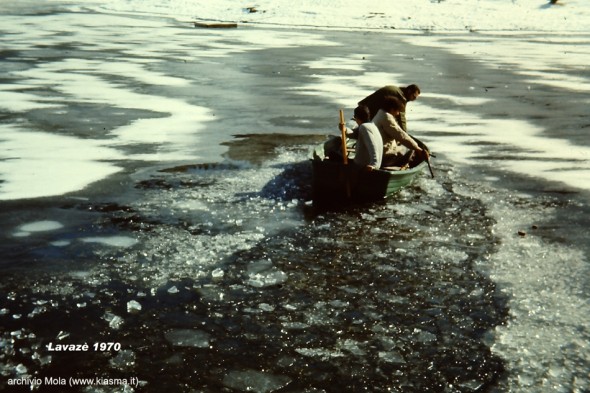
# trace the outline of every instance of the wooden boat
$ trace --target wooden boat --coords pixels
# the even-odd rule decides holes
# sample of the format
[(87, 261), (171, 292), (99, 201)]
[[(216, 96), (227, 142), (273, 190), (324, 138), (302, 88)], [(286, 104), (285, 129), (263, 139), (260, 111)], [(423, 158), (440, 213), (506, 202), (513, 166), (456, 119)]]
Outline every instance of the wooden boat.
[(237, 28), (239, 24), (232, 22), (193, 22), (195, 27), (198, 28), (211, 28), (218, 29), (233, 28)]
[[(334, 138), (338, 140), (334, 142), (329, 141), (316, 147), (311, 156), (313, 172), (312, 189), (314, 205), (326, 207), (334, 204), (366, 202), (380, 200), (395, 193), (412, 182), (428, 165), (427, 161), (415, 162), (413, 166), (406, 169), (398, 168), (391, 168), (391, 170), (380, 169), (369, 172), (362, 170), (351, 162), (344, 165), (341, 155), (334, 157), (328, 157), (326, 153), (329, 144), (337, 146), (340, 138)], [(422, 148), (429, 149), (422, 142), (414, 138)]]

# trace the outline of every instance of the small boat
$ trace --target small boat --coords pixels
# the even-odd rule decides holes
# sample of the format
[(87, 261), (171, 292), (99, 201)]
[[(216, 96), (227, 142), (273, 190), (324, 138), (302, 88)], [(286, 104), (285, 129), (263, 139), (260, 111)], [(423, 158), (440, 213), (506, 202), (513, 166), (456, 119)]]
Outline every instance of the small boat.
[[(330, 149), (329, 145), (333, 146), (338, 145), (339, 138), (335, 138), (336, 141), (329, 141), (315, 147), (311, 155), (313, 176), (312, 184), (313, 202), (315, 206), (328, 207), (332, 205), (340, 205), (344, 203), (360, 203), (380, 200), (395, 193), (412, 182), (430, 164), (426, 161), (416, 162), (411, 167), (403, 168), (399, 167), (375, 170), (368, 172), (361, 169), (352, 163), (344, 164), (341, 154), (331, 158), (326, 154), (326, 150)], [(422, 148), (429, 149), (422, 142), (414, 138)], [(352, 148), (349, 143), (348, 150)]]
[(233, 28), (237, 28), (239, 24), (232, 22), (193, 22), (195, 27), (198, 28), (209, 28), (220, 29)]

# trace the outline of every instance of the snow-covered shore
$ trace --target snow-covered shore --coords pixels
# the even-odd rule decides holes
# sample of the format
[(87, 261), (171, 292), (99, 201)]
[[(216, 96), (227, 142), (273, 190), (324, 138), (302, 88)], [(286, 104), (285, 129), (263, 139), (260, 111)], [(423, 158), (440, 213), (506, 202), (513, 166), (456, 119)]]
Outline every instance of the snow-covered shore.
[(184, 20), (206, 20), (289, 26), (326, 28), (381, 29), (443, 31), (521, 31), (580, 32), (588, 31), (590, 27), (590, 8), (584, 0), (559, 0), (554, 5), (547, 0), (409, 0), (390, 2), (379, 0), (369, 0), (361, 2), (350, 0), (297, 1), (283, 0), (260, 0), (255, 2), (243, 0), (222, 0), (213, 2), (205, 0), (173, 0), (165, 2), (154, 0), (108, 0), (98, 3), (93, 0), (81, 0), (72, 3), (118, 12), (144, 13), (169, 16)]

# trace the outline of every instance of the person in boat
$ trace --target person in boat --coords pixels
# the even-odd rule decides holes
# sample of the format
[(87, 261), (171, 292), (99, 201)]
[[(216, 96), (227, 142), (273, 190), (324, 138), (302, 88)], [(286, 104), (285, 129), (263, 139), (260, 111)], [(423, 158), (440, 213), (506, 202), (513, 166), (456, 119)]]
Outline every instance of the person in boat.
[(361, 105), (354, 109), (354, 120), (358, 126), (356, 129), (357, 135), (357, 142), (355, 148), (354, 164), (365, 170), (370, 171), (381, 168), (383, 153), (383, 141), (378, 127), (370, 121), (370, 112), (367, 106)]
[(377, 112), (383, 105), (386, 97), (394, 97), (400, 100), (404, 104), (404, 108), (396, 118), (399, 125), (403, 130), (407, 132), (407, 125), (405, 111), (405, 107), (408, 103), (417, 99), (421, 92), (420, 88), (416, 84), (412, 84), (405, 87), (400, 87), (392, 85), (388, 85), (381, 88), (376, 91), (359, 102), (358, 105), (365, 105), (369, 108), (370, 112), (373, 116), (376, 116)]
[(384, 149), (382, 163), (382, 167), (401, 167), (409, 163), (415, 159), (428, 159), (428, 152), (422, 149), (414, 139), (397, 123), (396, 118), (405, 108), (404, 103), (395, 97), (385, 97), (382, 106), (372, 120), (379, 130), (383, 141)]

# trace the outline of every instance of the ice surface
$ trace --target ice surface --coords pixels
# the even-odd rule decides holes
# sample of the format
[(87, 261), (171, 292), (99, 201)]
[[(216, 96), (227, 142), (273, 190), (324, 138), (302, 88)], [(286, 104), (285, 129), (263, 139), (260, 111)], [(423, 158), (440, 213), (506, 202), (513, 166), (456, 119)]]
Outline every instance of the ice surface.
[(3, 149), (0, 153), (0, 175), (4, 181), (0, 186), (0, 200), (7, 200), (55, 195), (59, 195), (69, 192), (78, 190), (91, 183), (118, 172), (120, 168), (107, 162), (108, 159), (117, 159), (122, 157), (118, 152), (102, 145), (100, 142), (20, 129), (9, 125), (0, 125)]
[[(204, 31), (207, 50), (199, 50), (197, 54), (181, 40), (164, 39), (172, 36), (168, 27), (146, 20), (138, 20), (111, 15), (75, 13), (67, 25), (48, 15), (45, 23), (35, 29), (29, 29), (14, 20), (15, 36), (7, 45), (15, 50), (33, 45), (44, 35), (69, 42), (59, 34), (65, 30), (82, 43), (92, 39), (96, 50), (126, 50), (131, 57), (109, 61), (69, 58), (46, 63), (32, 69), (10, 72), (21, 80), (19, 84), (3, 87), (0, 93), (12, 95), (5, 102), (15, 102), (10, 111), (23, 111), (30, 108), (47, 109), (47, 105), (58, 105), (55, 114), (67, 110), (66, 102), (78, 102), (86, 105), (111, 106), (125, 110), (134, 109), (152, 113), (154, 117), (137, 119), (108, 132), (110, 141), (50, 135), (6, 125), (1, 134), (8, 137), (8, 144), (17, 154), (0, 161), (0, 174), (5, 180), (0, 189), (0, 199), (13, 199), (61, 194), (77, 190), (120, 171), (119, 167), (108, 162), (120, 159), (161, 161), (176, 160), (193, 160), (197, 157), (191, 147), (201, 143), (201, 133), (215, 120), (211, 108), (198, 106), (179, 98), (139, 92), (127, 84), (113, 81), (128, 80), (143, 86), (189, 88), (193, 81), (164, 73), (157, 68), (161, 55), (174, 53), (184, 60), (219, 52), (218, 56), (264, 48), (315, 45), (335, 45), (319, 35), (288, 31), (265, 34), (255, 29), (218, 32)], [(431, 142), (452, 155), (470, 160), (481, 153), (481, 147), (471, 142), (475, 139), (484, 144), (499, 136), (486, 133), (496, 129), (519, 130), (502, 136), (507, 144), (535, 149), (534, 161), (498, 160), (497, 164), (506, 169), (566, 182), (575, 186), (589, 188), (587, 148), (562, 142), (558, 145), (540, 136), (540, 131), (521, 121), (494, 122), (468, 116), (469, 107), (484, 102), (480, 99), (425, 92), (424, 99), (448, 100), (466, 109), (462, 111), (437, 111), (425, 104), (411, 106), (409, 111), (416, 120), (416, 128), (428, 132), (454, 132), (457, 124), (472, 123), (476, 125), (459, 129), (456, 138), (433, 138)], [(434, 46), (496, 66), (499, 61), (520, 73), (534, 84), (543, 84), (582, 91), (589, 89), (582, 77), (568, 76), (558, 70), (573, 69), (583, 72), (589, 55), (585, 46), (572, 46), (573, 52), (564, 57), (560, 43), (571, 43), (572, 38), (566, 35), (553, 38), (550, 46), (544, 40), (499, 40), (483, 35), (450, 37), (445, 34), (416, 36), (408, 39), (412, 45)], [(297, 87), (298, 94), (318, 96), (333, 101), (340, 106), (353, 107), (359, 97), (364, 96), (386, 81), (401, 79), (405, 76), (365, 69), (366, 55), (355, 54), (337, 60), (331, 55), (304, 64), (314, 71), (311, 82)], [(539, 22), (542, 29), (547, 27), (547, 15), (567, 17), (568, 23), (560, 23), (549, 31), (577, 30), (573, 18), (587, 26), (588, 12), (579, 3), (570, 1), (566, 6), (543, 8), (531, 0), (526, 4), (487, 1), (476, 9), (504, 15), (496, 20), (487, 16), (478, 23), (509, 23), (518, 31), (532, 27), (523, 25), (523, 15), (538, 15), (530, 20)], [(450, 10), (447, 2), (426, 2), (418, 9), (411, 1), (402, 6), (432, 21), (424, 25), (416, 15), (399, 19), (416, 29), (447, 29), (446, 23), (458, 23), (458, 7), (469, 15), (469, 30), (478, 25), (473, 8), (466, 0), (453, 5), (452, 18), (447, 20), (441, 10)], [(151, 8), (177, 15), (197, 8), (199, 14), (206, 12), (237, 13), (242, 18), (243, 8), (230, 4), (221, 9), (210, 4), (197, 7), (182, 0), (171, 1), (165, 5), (148, 2), (123, 2), (113, 0), (100, 9), (148, 12)], [(345, 13), (346, 25), (362, 19), (362, 27), (371, 28), (374, 22), (380, 29), (393, 15), (392, 10), (377, 2), (371, 6), (385, 11), (363, 17), (354, 12), (356, 5), (340, 3), (338, 9)], [(153, 43), (139, 50), (131, 48), (119, 39), (120, 35), (141, 36), (147, 32), (153, 35)], [(264, 20), (276, 18), (284, 23), (290, 18), (297, 25), (297, 17), (290, 4), (288, 16), (274, 4), (266, 6), (274, 13), (264, 12)], [(114, 40), (99, 39), (91, 27), (113, 24), (124, 30), (106, 31)], [(159, 145), (155, 151), (143, 149), (132, 154), (121, 154), (120, 147), (137, 144)], [(325, 18), (326, 27), (335, 21), (333, 16), (321, 15), (328, 9), (316, 4), (308, 6), (316, 17)], [(582, 159), (578, 162), (561, 162), (552, 151), (573, 152)], [(32, 137), (38, 145), (64, 146), (39, 152), (29, 146)], [(35, 95), (30, 92), (50, 85), (56, 96)], [(60, 164), (57, 156), (78, 162), (66, 167)], [(338, 71), (355, 70), (354, 75), (334, 74)], [(435, 123), (428, 116), (435, 112), (439, 114)], [(262, 16), (261, 12), (247, 15), (254, 18)], [(75, 140), (76, 150), (66, 147)], [(538, 62), (538, 53), (543, 53), (543, 62)], [(38, 159), (43, 159), (44, 165), (36, 165)], [(307, 11), (298, 16), (311, 17)], [(463, 39), (467, 45), (457, 45)]]
[[(430, 134), (429, 140), (447, 154), (453, 156), (455, 160), (467, 163), (480, 155), (486, 155), (487, 144), (515, 147), (527, 152), (528, 161), (516, 158), (512, 159), (490, 156), (488, 161), (493, 161), (495, 166), (509, 171), (566, 183), (573, 187), (590, 189), (590, 180), (585, 174), (588, 170), (588, 147), (575, 145), (564, 139), (550, 139), (542, 136), (543, 129), (531, 123), (525, 121), (512, 119), (486, 119), (479, 117), (468, 111), (452, 110), (446, 110), (442, 118), (432, 119), (431, 115), (432, 111), (442, 112), (422, 103), (413, 107), (416, 127)], [(564, 156), (581, 158), (579, 160), (562, 161)], [(436, 137), (439, 132), (445, 137)]]
[[(224, 348), (248, 348), (251, 343), (272, 356), (288, 347), (291, 366), (312, 384), (316, 376), (304, 376), (309, 364), (324, 363), (338, 379), (353, 381), (357, 368), (346, 365), (352, 362), (377, 381), (384, 377), (372, 371), (404, 365), (407, 375), (391, 374), (402, 387), (448, 370), (443, 363), (450, 358), (467, 362), (471, 353), (482, 357), (473, 363), (459, 365), (468, 376), (457, 384), (467, 391), (480, 388), (481, 382), (473, 369), (495, 360), (478, 341), (479, 329), (487, 329), (486, 317), (496, 324), (502, 317), (483, 314), (482, 310), (494, 312), (492, 291), (471, 267), (475, 260), (483, 270), (493, 264), (490, 274), (502, 292), (511, 295), (511, 322), (496, 329), (493, 351), (508, 360), (511, 373), (508, 392), (550, 386), (555, 391), (588, 390), (588, 313), (581, 277), (587, 277), (585, 256), (580, 250), (557, 241), (548, 247), (531, 234), (523, 239), (509, 236), (520, 229), (511, 217), (516, 209), (526, 221), (530, 200), (521, 195), (507, 195), (478, 188), (468, 199), (477, 202), (487, 193), (491, 194), (480, 211), (454, 194), (462, 188), (450, 165), (442, 180), (429, 181), (423, 178), (396, 196), (396, 208), (374, 207), (344, 215), (346, 220), (328, 214), (313, 218), (311, 224), (302, 218), (298, 198), (281, 198), (282, 190), (259, 191), (299, 155), (282, 151), (277, 159), (261, 168), (238, 163), (235, 169), (200, 170), (182, 175), (149, 174), (171, 186), (165, 189), (145, 188), (129, 205), (145, 226), (135, 232), (142, 249), (97, 245), (96, 263), (86, 271), (59, 279), (66, 281), (76, 276), (75, 284), (65, 288), (34, 287), (35, 299), (26, 300), (24, 288), (1, 299), (7, 323), (34, 323), (50, 306), (67, 315), (116, 304), (123, 313), (129, 295), (140, 292), (182, 312), (197, 310), (211, 329), (227, 329), (232, 340), (212, 336), (204, 330), (161, 328), (167, 322), (141, 327), (158, 339), (166, 338), (179, 353), (188, 347), (207, 348), (215, 344), (211, 362), (223, 362)], [(32, 92), (51, 85), (64, 69), (69, 76), (55, 86), (60, 97), (30, 97), (28, 91), (4, 90), (16, 94), (14, 111), (66, 101), (68, 97), (89, 104), (105, 105), (111, 94), (116, 105), (151, 111), (164, 110), (162, 119), (135, 123), (112, 131), (113, 142), (89, 140), (110, 163), (123, 159), (117, 148), (127, 143), (162, 143), (162, 160), (183, 157), (184, 145), (199, 141), (188, 138), (189, 124), (206, 122), (207, 109), (168, 99), (158, 108), (159, 96), (128, 89), (126, 78), (148, 89), (190, 87), (186, 81), (163, 74), (150, 65), (159, 56), (177, 56), (180, 62), (189, 53), (177, 41), (130, 49), (117, 39), (105, 40), (81, 25), (104, 27), (105, 19), (93, 20), (77, 14), (70, 24), (53, 23), (53, 15), (47, 15), (48, 26), (36, 32), (27, 25), (15, 32), (28, 40), (8, 40), (7, 49), (17, 51), (38, 43), (38, 37), (54, 35), (63, 40), (103, 40), (90, 51), (114, 50), (152, 57), (116, 63), (71, 60), (41, 65), (34, 71), (17, 74)], [(433, 108), (412, 104), (412, 117), (430, 133), (442, 149), (467, 159), (478, 152), (469, 142), (475, 137), (492, 144), (510, 135), (492, 135), (495, 127), (516, 128), (524, 140), (539, 146), (534, 163), (521, 163), (521, 168), (548, 160), (536, 168), (540, 173), (563, 169), (546, 151), (553, 146), (525, 122), (492, 122), (470, 115), (470, 107), (487, 103), (465, 96), (425, 95), (424, 99), (443, 101), (462, 109), (442, 113), (444, 132), (456, 132), (456, 139), (436, 138), (438, 123), (426, 115)], [(362, 72), (362, 59), (354, 56), (335, 67), (341, 74), (331, 75), (326, 68), (334, 57), (318, 58), (308, 65), (318, 72), (297, 92), (353, 106), (353, 99), (398, 74)], [(507, 55), (509, 48), (496, 49), (474, 34), (461, 46), (428, 35), (412, 37), (428, 46), (445, 46), (467, 57), (474, 48), (485, 60), (534, 70), (523, 78), (554, 81), (554, 69), (569, 63), (559, 61), (559, 42), (550, 50), (548, 71), (530, 55), (531, 41), (518, 47), (522, 56)], [(333, 44), (318, 35), (286, 32), (261, 38), (256, 29), (226, 33), (210, 32), (212, 51), (217, 57), (268, 46)], [(11, 357), (12, 346), (34, 353), (35, 340), (30, 331), (14, 328), (13, 333), (0, 333), (0, 346), (9, 362), (2, 369), (14, 374), (21, 357)], [(251, 380), (263, 392), (282, 371), (271, 371), (230, 371), (223, 380), (244, 387), (243, 380)], [(150, 19), (116, 18), (118, 32), (138, 27), (136, 39), (149, 32), (165, 38), (170, 31)], [(100, 334), (112, 334), (114, 329), (135, 328), (136, 314), (124, 319), (106, 310)], [(112, 295), (97, 285), (116, 275), (123, 281), (125, 296)], [(110, 360), (110, 367), (132, 367), (133, 353), (126, 352)], [(142, 129), (163, 127), (170, 119), (178, 132), (141, 134)], [(491, 235), (486, 226), (488, 206), (498, 222)], [(554, 213), (537, 205), (531, 223)], [(52, 303), (34, 304), (43, 292), (60, 297)], [(420, 359), (424, 354), (440, 356), (439, 364), (427, 364)], [(26, 138), (15, 144), (10, 129), (1, 135), (20, 150)], [(168, 359), (180, 369), (184, 366), (177, 351)], [(158, 154), (136, 154), (131, 159), (161, 159)], [(28, 372), (38, 372), (38, 362), (27, 362)], [(582, 164), (572, 172), (571, 179), (588, 169)], [(96, 90), (96, 96), (78, 87), (86, 83)], [(78, 288), (97, 296), (74, 297)], [(568, 86), (579, 81), (573, 76), (564, 80)], [(569, 151), (572, 146), (563, 142), (556, 147)], [(441, 348), (437, 342), (451, 343), (453, 349)], [(184, 115), (195, 108), (195, 117)], [(506, 169), (515, 163), (500, 162)], [(70, 34), (60, 34), (53, 25)], [(581, 48), (577, 58), (587, 54)]]
[[(573, 245), (556, 242), (549, 244), (535, 234), (521, 238), (517, 233), (525, 225), (531, 227), (556, 213), (553, 208), (528, 195), (511, 195), (495, 199), (492, 194), (478, 191), (477, 195), (484, 198), (496, 220), (494, 231), (503, 240), (500, 249), (488, 259), (477, 264), (486, 270), (503, 291), (510, 294), (510, 311), (512, 318), (505, 326), (498, 326), (495, 330), (495, 338), (492, 350), (507, 360), (511, 372), (505, 389), (522, 392), (541, 386), (551, 386), (551, 391), (573, 391), (572, 379), (580, 380), (580, 386), (588, 386), (590, 380), (587, 373), (590, 357), (588, 350), (590, 323), (587, 317), (590, 313), (590, 306), (587, 299), (586, 282), (588, 262), (584, 253)], [(518, 216), (514, 215), (514, 206), (518, 206)], [(469, 195), (469, 190), (461, 189)]]
[[(452, 2), (424, 0), (407, 0), (396, 2), (395, 6), (379, 0), (370, 0), (360, 4), (351, 0), (331, 0), (320, 3), (309, 1), (291, 2), (287, 0), (265, 0), (256, 3), (256, 8), (259, 12), (252, 13), (244, 12), (244, 6), (228, 0), (220, 1), (213, 4), (204, 0), (195, 1), (179, 0), (163, 3), (156, 0), (142, 1), (109, 0), (100, 6), (119, 12), (130, 12), (163, 14), (176, 17), (181, 20), (197, 15), (199, 19), (218, 21), (246, 22), (250, 24), (267, 24), (271, 26), (330, 27), (345, 29), (379, 29), (383, 31), (392, 30), (399, 34), (400, 30), (407, 29), (433, 31), (456, 30), (489, 30), (512, 31), (535, 30), (555, 32), (587, 31), (589, 13), (582, 0), (572, 0), (552, 6), (547, 2), (540, 2), (536, 0), (522, 0), (510, 2), (500, 2), (492, 0), (480, 0), (476, 8), (470, 0), (456, 0)], [(92, 6), (94, 2), (87, 0), (86, 3)]]
[(9, 91), (5, 88), (0, 88), (0, 107), (11, 112), (24, 112), (36, 109), (52, 108), (62, 106), (59, 104), (50, 104), (38, 102), (42, 100), (37, 95), (16, 91)]

